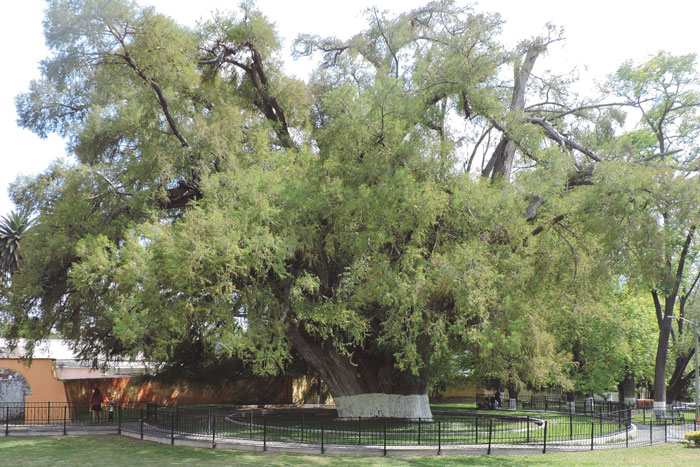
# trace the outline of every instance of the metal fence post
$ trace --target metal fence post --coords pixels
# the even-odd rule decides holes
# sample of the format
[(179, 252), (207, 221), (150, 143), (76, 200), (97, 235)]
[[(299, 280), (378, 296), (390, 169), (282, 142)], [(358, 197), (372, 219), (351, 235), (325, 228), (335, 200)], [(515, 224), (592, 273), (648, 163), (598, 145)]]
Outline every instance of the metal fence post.
[(477, 415), (475, 418), (475, 444), (478, 444), (479, 440), (479, 418)]
[(438, 421), (438, 455), (441, 455), (441, 421)]
[(667, 421), (668, 420), (664, 419), (664, 441), (667, 442)]
[(595, 425), (593, 421), (591, 424), (591, 452), (594, 448), (594, 429)]
[(603, 411), (599, 412), (599, 416), (600, 432), (600, 433), (602, 437), (603, 429), (603, 421), (602, 412)]
[(249, 437), (252, 441), (253, 438), (253, 411), (249, 412)]
[(64, 406), (63, 427), (63, 435), (66, 435), (67, 433), (66, 427), (67, 411), (67, 406)]
[(362, 431), (361, 432), (362, 425), (361, 427), (362, 416), (358, 417), (358, 445), (361, 445), (361, 437)]
[(526, 416), (526, 425), (527, 423), (526, 430), (526, 442), (529, 443), (530, 443), (530, 420), (529, 416), (530, 415)]
[(421, 445), (421, 419), (419, 416), (418, 421), (418, 445)]
[(117, 407), (118, 427), (118, 434), (121, 435), (122, 429), (121, 431), (122, 425), (122, 407), (120, 403)]
[(626, 440), (625, 438), (626, 443), (626, 447), (629, 447), (629, 426), (626, 422), (625, 424), (626, 432)]
[(616, 413), (618, 414), (617, 419), (618, 417), (618, 429), (621, 429), (622, 421), (622, 413), (623, 412), (619, 411)]
[(216, 418), (214, 414), (214, 416), (211, 420), (212, 436), (212, 448), (213, 450), (216, 446), (215, 440), (216, 432), (216, 426), (215, 422)]
[(570, 432), (570, 440), (573, 440), (573, 415), (570, 410), (569, 412)]
[(653, 420), (654, 419), (650, 418), (650, 425), (649, 423), (650, 431), (650, 445), (653, 445)]
[(544, 433), (543, 450), (543, 454), (547, 453), (546, 452), (547, 436), (547, 429), (548, 423), (546, 420), (544, 423)]
[(263, 451), (266, 451), (267, 449), (267, 445), (266, 447), (267, 441), (267, 419), (264, 415), (263, 420)]
[(50, 425), (50, 421), (51, 417), (50, 414), (51, 410), (51, 406), (50, 402), (47, 402), (47, 425)]
[(325, 449), (324, 442), (325, 442), (324, 435), (324, 427), (323, 418), (321, 418), (321, 454), (324, 454)]
[(143, 441), (144, 435), (143, 431), (144, 421), (144, 410), (142, 407), (140, 410), (140, 439), (142, 439)]
[(492, 432), (492, 425), (493, 419), (491, 418), (489, 418), (489, 425), (488, 444), (487, 455), (490, 455), (491, 453)]
[(175, 420), (175, 416), (172, 412), (170, 415), (171, 419), (171, 446), (174, 445), (174, 438)]
[(384, 445), (384, 456), (388, 455), (387, 454), (387, 423), (386, 418), (383, 423), (383, 427)]
[(9, 436), (9, 406), (6, 406), (5, 415), (6, 413), (5, 422), (5, 436)]

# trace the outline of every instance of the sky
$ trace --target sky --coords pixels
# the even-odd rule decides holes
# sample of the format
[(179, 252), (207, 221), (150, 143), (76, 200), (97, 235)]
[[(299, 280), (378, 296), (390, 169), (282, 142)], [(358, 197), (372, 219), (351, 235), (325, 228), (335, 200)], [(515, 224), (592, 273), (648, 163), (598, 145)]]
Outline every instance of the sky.
[[(499, 12), (505, 21), (503, 43), (511, 45), (544, 32), (546, 22), (564, 28), (565, 41), (555, 45), (544, 60), (538, 60), (535, 73), (550, 69), (559, 74), (576, 69), (586, 86), (602, 80), (626, 60), (642, 61), (662, 49), (675, 54), (700, 53), (697, 21), (700, 11), (700, 2), (688, 0), (666, 0), (662, 2), (646, 0), (483, 0), (475, 5), (477, 11)], [(3, 1), (3, 14), (0, 18), (0, 42), (2, 46), (3, 72), (0, 76), (0, 133), (3, 145), (0, 155), (0, 215), (6, 215), (14, 208), (7, 194), (9, 184), (22, 175), (35, 175), (45, 170), (53, 160), (66, 157), (65, 142), (55, 134), (43, 139), (16, 125), (15, 96), (27, 90), (31, 80), (39, 78), (39, 62), (49, 54), (44, 44), (42, 21), (46, 5), (43, 0)], [(425, 4), (426, 0), (257, 0), (256, 5), (275, 23), (282, 38), (288, 72), (304, 79), (312, 68), (310, 60), (293, 61), (288, 51), (297, 34), (307, 33), (348, 38), (365, 27), (362, 11), (372, 6), (395, 13), (405, 11)], [(198, 20), (210, 18), (212, 12), (236, 9), (238, 0), (137, 0), (140, 5), (150, 5), (184, 25), (193, 26)]]

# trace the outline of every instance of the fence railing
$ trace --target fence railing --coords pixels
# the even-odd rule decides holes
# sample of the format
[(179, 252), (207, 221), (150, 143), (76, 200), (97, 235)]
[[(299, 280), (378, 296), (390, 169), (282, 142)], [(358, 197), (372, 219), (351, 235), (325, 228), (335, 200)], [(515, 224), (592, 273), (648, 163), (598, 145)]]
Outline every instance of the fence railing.
[[(656, 420), (644, 409), (638, 410), (630, 407), (616, 411), (605, 405), (587, 411), (583, 400), (581, 412), (567, 411), (555, 412), (547, 400), (547, 412), (534, 412), (530, 415), (497, 414), (483, 411), (465, 412), (434, 411), (432, 419), (401, 420), (368, 418), (338, 419), (334, 410), (318, 411), (217, 408), (185, 408), (147, 404), (127, 406), (117, 405), (111, 418), (104, 410), (99, 425), (112, 428), (118, 432), (127, 431), (145, 437), (169, 440), (172, 444), (184, 439), (205, 441), (215, 447), (217, 443), (246, 441), (259, 444), (264, 451), (270, 443), (292, 443), (318, 447), (323, 453), (328, 446), (355, 446), (386, 451), (396, 447), (415, 446), (439, 452), (447, 448), (457, 449), (461, 446), (480, 446), (490, 452), (493, 445), (508, 446), (513, 445), (528, 446), (545, 452), (553, 446), (582, 449), (647, 445), (672, 439), (681, 439), (686, 432), (698, 429), (694, 417), (676, 420)], [(96, 426), (88, 404), (46, 403), (0, 404), (0, 413), (5, 435), (49, 428), (67, 433), (75, 429)]]
[[(504, 401), (505, 408), (510, 409), (539, 411), (542, 412), (567, 412), (572, 411), (576, 413), (595, 413), (612, 414), (626, 409), (631, 407), (622, 402), (604, 401), (600, 401), (589, 398), (582, 400), (569, 401), (559, 398), (539, 396), (524, 397), (516, 400), (516, 407), (510, 407), (510, 401)], [(476, 395), (474, 402), (477, 409), (492, 409), (491, 397), (483, 395)]]

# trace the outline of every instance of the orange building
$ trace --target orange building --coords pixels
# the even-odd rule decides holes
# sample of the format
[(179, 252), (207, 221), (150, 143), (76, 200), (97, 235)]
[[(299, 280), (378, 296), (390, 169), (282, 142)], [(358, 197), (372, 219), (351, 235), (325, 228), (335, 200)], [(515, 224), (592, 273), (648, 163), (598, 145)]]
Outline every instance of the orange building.
[(164, 405), (217, 404), (287, 404), (293, 402), (292, 378), (283, 376), (257, 380), (242, 380), (211, 386), (198, 385), (185, 382), (166, 384), (139, 378), (147, 369), (143, 362), (117, 362), (104, 371), (93, 369), (77, 359), (64, 340), (49, 339), (35, 348), (31, 362), (21, 358), (23, 349), (9, 350), (0, 340), (0, 402), (30, 403), (35, 402), (83, 403), (87, 404), (94, 388), (99, 387), (103, 395), (110, 393), (116, 402), (123, 404), (146, 402)]
[(51, 359), (36, 359), (32, 361), (31, 365), (26, 362), (19, 359), (0, 358), (0, 379), (9, 380), (20, 381), (24, 388), (23, 400), (16, 400), (0, 401), (1, 402), (67, 402), (66, 394), (63, 382), (56, 377), (55, 366), (55, 360)]

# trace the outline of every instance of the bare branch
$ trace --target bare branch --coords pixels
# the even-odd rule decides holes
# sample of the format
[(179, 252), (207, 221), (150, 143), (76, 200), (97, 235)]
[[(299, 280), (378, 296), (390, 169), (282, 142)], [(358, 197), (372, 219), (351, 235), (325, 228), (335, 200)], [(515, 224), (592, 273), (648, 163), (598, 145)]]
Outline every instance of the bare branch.
[(124, 196), (133, 196), (133, 193), (125, 191), (117, 187), (107, 176), (96, 170), (94, 170), (90, 169), (90, 172), (98, 176), (107, 182), (114, 191), (116, 194)]
[(570, 149), (574, 149), (584, 154), (590, 158), (598, 162), (602, 162), (601, 158), (591, 151), (572, 140), (561, 135), (556, 130), (551, 124), (542, 118), (528, 117), (526, 121), (537, 124), (542, 127), (547, 135), (561, 146)]

